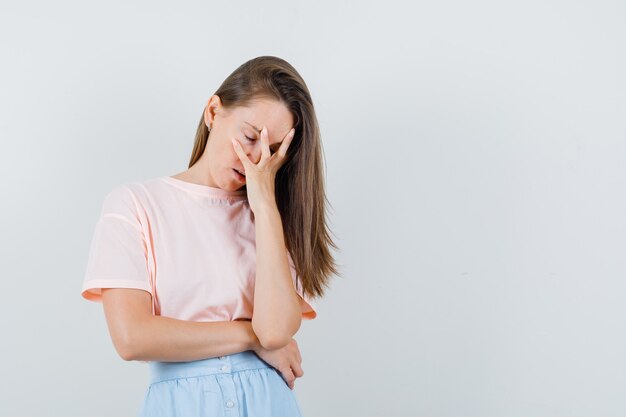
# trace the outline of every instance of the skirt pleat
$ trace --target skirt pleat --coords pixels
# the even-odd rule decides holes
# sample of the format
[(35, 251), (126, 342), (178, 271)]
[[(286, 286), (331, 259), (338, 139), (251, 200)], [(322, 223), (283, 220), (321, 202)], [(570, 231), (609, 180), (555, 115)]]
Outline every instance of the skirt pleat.
[(278, 371), (259, 357), (254, 351), (244, 351), (239, 353), (201, 360), (185, 362), (149, 362), (150, 374), (150, 383), (145, 393), (139, 417), (298, 417), (302, 417), (299, 405), (294, 391), (290, 389)]

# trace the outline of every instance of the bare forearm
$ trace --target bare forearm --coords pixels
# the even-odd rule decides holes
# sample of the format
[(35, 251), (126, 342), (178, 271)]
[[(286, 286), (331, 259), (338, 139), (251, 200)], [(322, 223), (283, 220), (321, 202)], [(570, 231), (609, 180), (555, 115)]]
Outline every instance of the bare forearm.
[(301, 312), (299, 297), (294, 288), (287, 258), (287, 252), (283, 236), (283, 228), (279, 211), (274, 204), (268, 203), (257, 208), (255, 215), (256, 241), (256, 273), (254, 303), (253, 328), (266, 348), (270, 348), (269, 344), (281, 345), (296, 333), (301, 323)]
[(247, 350), (253, 350), (260, 346), (259, 341), (252, 329), (251, 321), (230, 321), (200, 322), (181, 320), (159, 316), (152, 316), (137, 324), (128, 344), (129, 360), (146, 361), (160, 361), (177, 362), (197, 360), (209, 358), (241, 352)]

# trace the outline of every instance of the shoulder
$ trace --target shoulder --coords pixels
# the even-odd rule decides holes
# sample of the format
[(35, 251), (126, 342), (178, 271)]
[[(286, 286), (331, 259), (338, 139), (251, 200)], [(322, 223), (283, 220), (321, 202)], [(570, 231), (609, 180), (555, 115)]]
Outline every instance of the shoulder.
[(116, 213), (124, 215), (138, 214), (144, 210), (152, 190), (160, 185), (159, 177), (145, 180), (135, 181), (121, 183), (114, 186), (105, 194), (102, 206), (102, 214), (111, 213)]

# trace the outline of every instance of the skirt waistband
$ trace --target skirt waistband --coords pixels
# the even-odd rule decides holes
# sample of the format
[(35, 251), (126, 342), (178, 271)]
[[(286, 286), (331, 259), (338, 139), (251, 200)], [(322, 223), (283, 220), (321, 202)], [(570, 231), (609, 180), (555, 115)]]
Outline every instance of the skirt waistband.
[(149, 362), (150, 378), (150, 384), (170, 379), (193, 377), (204, 375), (221, 374), (228, 374), (244, 370), (264, 368), (272, 368), (269, 364), (261, 359), (255, 352), (251, 350), (245, 351), (223, 356), (193, 361), (181, 362), (169, 362), (153, 361)]

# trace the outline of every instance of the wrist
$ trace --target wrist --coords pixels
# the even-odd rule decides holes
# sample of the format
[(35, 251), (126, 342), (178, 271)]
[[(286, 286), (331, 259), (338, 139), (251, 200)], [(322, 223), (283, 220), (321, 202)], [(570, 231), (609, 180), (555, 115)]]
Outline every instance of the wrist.
[(277, 217), (280, 218), (280, 213), (277, 206), (276, 202), (264, 202), (254, 207), (254, 214), (255, 220), (263, 221), (267, 220), (272, 221)]
[(248, 350), (252, 350), (256, 352), (257, 351), (262, 347), (258, 338), (256, 334), (253, 329), (251, 321), (245, 321), (245, 328), (247, 333), (248, 347), (247, 351)]

